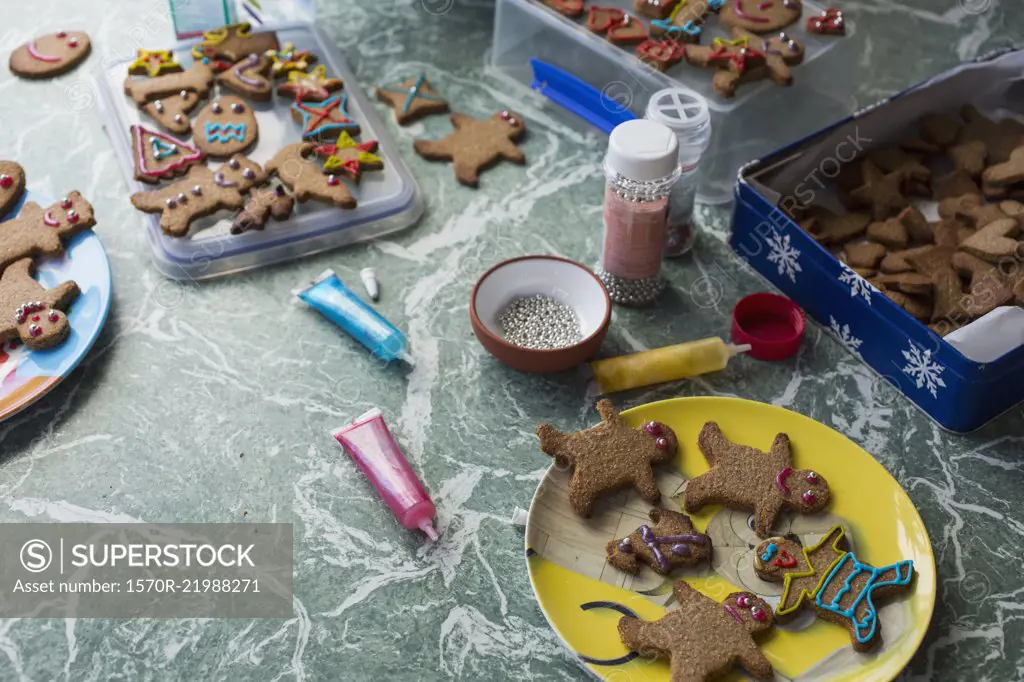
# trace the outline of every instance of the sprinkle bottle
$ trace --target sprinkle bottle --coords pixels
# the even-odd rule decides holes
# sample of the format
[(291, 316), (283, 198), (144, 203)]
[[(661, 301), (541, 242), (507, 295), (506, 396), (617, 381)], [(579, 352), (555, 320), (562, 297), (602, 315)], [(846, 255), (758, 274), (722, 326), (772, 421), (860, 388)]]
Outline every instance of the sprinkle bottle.
[(604, 226), (601, 254), (597, 274), (605, 285), (612, 301), (621, 305), (642, 306), (653, 302), (665, 289), (666, 283), (660, 273), (665, 241), (670, 192), (679, 175), (677, 137), (669, 128), (656, 121), (638, 119), (621, 123), (611, 132), (605, 163), (606, 183), (603, 218)]
[(692, 248), (696, 235), (693, 223), (693, 213), (698, 180), (698, 168), (702, 155), (709, 145), (711, 134), (710, 116), (707, 101), (698, 94), (683, 88), (667, 88), (653, 94), (648, 102), (645, 117), (663, 124), (673, 131), (677, 138), (679, 156), (680, 176), (671, 193), (669, 201), (669, 212), (666, 231), (665, 257), (677, 257), (686, 253)]

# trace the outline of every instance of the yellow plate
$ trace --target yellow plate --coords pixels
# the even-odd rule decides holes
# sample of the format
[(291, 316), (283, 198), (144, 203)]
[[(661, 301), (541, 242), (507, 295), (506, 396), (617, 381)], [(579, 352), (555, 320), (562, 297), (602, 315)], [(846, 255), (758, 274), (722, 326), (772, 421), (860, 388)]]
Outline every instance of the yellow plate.
[[(695, 441), (705, 421), (716, 421), (732, 441), (767, 450), (778, 431), (790, 435), (795, 466), (817, 470), (829, 481), (833, 500), (826, 514), (781, 516), (775, 531), (796, 534), (806, 546), (820, 539), (835, 523), (842, 523), (859, 559), (879, 567), (912, 558), (918, 577), (910, 595), (887, 603), (878, 610), (883, 642), (871, 655), (854, 653), (846, 629), (805, 614), (759, 641), (776, 670), (776, 680), (892, 680), (907, 665), (925, 635), (935, 605), (935, 561), (924, 524), (906, 493), (879, 463), (845, 436), (807, 417), (770, 405), (740, 399), (695, 397), (660, 401), (623, 412), (631, 426), (654, 420), (668, 424), (678, 436), (681, 451), (673, 466), (657, 468), (663, 506), (679, 509), (684, 481), (708, 469)], [(539, 486), (529, 512), (526, 540), (528, 572), (541, 609), (557, 634), (591, 671), (603, 679), (634, 682), (668, 680), (668, 664), (635, 656), (620, 642), (615, 626), (626, 611), (649, 621), (661, 617), (671, 598), (671, 583), (680, 578), (720, 601), (729, 593), (743, 589), (759, 594), (775, 605), (782, 586), (760, 580), (752, 571), (752, 551), (759, 541), (750, 527), (750, 514), (710, 506), (691, 516), (696, 527), (712, 537), (714, 548), (711, 566), (678, 571), (668, 580), (644, 566), (635, 578), (605, 563), (605, 543), (625, 536), (647, 521), (648, 507), (632, 489), (603, 497), (591, 518), (583, 521), (572, 512), (567, 499), (568, 472), (551, 467)], [(738, 671), (725, 680), (745, 679)]]

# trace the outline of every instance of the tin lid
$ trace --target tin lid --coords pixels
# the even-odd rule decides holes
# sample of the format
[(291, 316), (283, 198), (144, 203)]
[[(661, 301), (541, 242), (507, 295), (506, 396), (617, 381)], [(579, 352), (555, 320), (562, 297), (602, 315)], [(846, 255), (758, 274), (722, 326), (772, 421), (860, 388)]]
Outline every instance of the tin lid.
[(804, 312), (788, 298), (772, 293), (758, 293), (743, 298), (737, 303), (733, 311), (732, 328), (732, 340), (738, 344), (747, 344), (751, 346), (750, 355), (760, 360), (782, 360), (795, 354), (799, 348), (806, 324)]
[(645, 182), (662, 179), (673, 174), (678, 167), (678, 143), (675, 133), (662, 123), (644, 119), (638, 119), (618, 124), (610, 134), (606, 162), (606, 166), (608, 170), (633, 180)]

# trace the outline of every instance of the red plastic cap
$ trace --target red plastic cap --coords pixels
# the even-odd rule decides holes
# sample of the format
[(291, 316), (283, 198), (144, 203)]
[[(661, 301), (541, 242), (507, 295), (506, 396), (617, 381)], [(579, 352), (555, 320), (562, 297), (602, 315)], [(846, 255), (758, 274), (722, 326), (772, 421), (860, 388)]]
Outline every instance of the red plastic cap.
[(771, 293), (759, 293), (745, 297), (738, 302), (734, 309), (731, 330), (733, 342), (737, 344), (751, 344), (750, 355), (760, 360), (779, 360), (787, 358), (795, 354), (799, 348), (806, 324), (804, 312), (794, 303), (785, 297)]

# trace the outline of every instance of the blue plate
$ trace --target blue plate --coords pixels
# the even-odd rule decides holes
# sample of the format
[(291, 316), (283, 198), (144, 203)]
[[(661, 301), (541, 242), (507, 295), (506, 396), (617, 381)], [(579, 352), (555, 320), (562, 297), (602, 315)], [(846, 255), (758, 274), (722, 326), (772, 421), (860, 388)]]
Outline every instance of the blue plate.
[[(75, 369), (91, 348), (103, 327), (109, 311), (112, 287), (109, 262), (99, 237), (91, 230), (78, 235), (66, 243), (64, 256), (36, 260), (36, 278), (48, 289), (68, 280), (77, 281), (82, 293), (72, 304), (68, 315), (71, 325), (71, 332), (67, 340), (57, 347), (44, 351), (29, 351), (19, 344), (0, 344), (0, 421), (19, 413), (51, 390)], [(24, 201), (31, 200), (43, 206), (52, 205), (53, 199), (27, 191)], [(20, 204), (9, 218), (16, 216), (21, 209)]]

